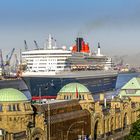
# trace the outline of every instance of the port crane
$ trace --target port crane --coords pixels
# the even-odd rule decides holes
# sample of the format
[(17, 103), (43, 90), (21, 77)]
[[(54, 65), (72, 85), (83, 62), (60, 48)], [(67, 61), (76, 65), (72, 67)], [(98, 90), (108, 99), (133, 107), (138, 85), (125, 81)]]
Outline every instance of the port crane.
[(3, 67), (4, 65), (3, 61), (2, 50), (0, 48), (0, 59), (1, 63), (0, 61), (0, 66)]
[(15, 54), (15, 72), (18, 68), (18, 66), (19, 62), (17, 56), (17, 54)]
[(34, 39), (34, 42), (37, 50), (38, 48), (39, 50), (39, 47), (36, 41)]
[(6, 62), (4, 68), (4, 75), (6, 76), (10, 76), (10, 70), (11, 72), (10, 66), (10, 62), (12, 57), (15, 50), (15, 49), (14, 47), (10, 53), (6, 55)]
[(15, 49), (14, 47), (10, 53), (6, 55), (6, 61), (4, 62), (2, 54), (2, 50), (0, 48), (0, 64), (1, 62), (0, 66), (2, 70), (2, 76), (5, 75), (7, 75), (10, 71), (9, 67), (10, 65), (10, 61), (12, 57), (15, 50)]
[(24, 43), (25, 51), (28, 51), (28, 46), (26, 40), (24, 40)]
[(10, 65), (10, 61), (12, 57), (15, 50), (15, 49), (14, 47), (10, 53), (6, 55), (6, 64), (4, 64), (9, 66)]
[(0, 48), (0, 62), (1, 60), (0, 64), (1, 70), (1, 75), (3, 75), (4, 71), (4, 65), (2, 53), (2, 50)]

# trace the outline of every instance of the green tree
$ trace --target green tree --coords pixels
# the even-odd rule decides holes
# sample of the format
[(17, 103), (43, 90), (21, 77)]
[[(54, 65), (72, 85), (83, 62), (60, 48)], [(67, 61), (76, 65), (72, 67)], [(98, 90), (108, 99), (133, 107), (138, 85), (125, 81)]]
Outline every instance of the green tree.
[(124, 139), (127, 140), (140, 140), (140, 120), (137, 120), (136, 122), (132, 124), (132, 129), (131, 127), (130, 134)]

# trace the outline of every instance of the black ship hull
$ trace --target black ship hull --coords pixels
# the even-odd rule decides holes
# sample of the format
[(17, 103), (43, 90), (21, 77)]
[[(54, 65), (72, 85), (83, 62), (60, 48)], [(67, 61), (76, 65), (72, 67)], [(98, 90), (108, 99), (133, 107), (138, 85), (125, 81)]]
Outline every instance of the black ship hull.
[(49, 98), (56, 98), (57, 94), (63, 86), (64, 86), (69, 83), (76, 82), (80, 83), (87, 87), (92, 94), (101, 93), (106, 91), (110, 91), (115, 89), (117, 77), (117, 74), (112, 74), (114, 75), (109, 74), (111, 75), (93, 76), (87, 76), (85, 77), (81, 75), (81, 77), (68, 77), (70, 78), (64, 77), (48, 77), (50, 76), (44, 77), (39, 77), (34, 76), (22, 77), (22, 78), (25, 82), (32, 96), (32, 99)]

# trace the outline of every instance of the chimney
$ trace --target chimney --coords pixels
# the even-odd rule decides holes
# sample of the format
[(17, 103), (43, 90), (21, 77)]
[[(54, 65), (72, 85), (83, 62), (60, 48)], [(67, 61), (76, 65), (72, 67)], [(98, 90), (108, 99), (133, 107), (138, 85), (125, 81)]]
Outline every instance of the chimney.
[(100, 51), (101, 47), (100, 49), (100, 43), (98, 41), (98, 48), (97, 55), (100, 56), (101, 54), (101, 49)]
[(83, 38), (77, 38), (76, 40), (77, 52), (80, 52), (82, 50), (82, 46)]

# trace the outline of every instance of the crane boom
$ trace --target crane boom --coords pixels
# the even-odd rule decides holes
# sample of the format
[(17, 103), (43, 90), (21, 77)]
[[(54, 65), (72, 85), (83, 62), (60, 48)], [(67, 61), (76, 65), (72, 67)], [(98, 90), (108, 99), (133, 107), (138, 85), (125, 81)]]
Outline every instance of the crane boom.
[(27, 43), (25, 39), (24, 41), (25, 51), (29, 50), (28, 49)]
[(39, 47), (36, 41), (34, 40), (35, 45), (38, 50), (39, 48)]
[(15, 54), (15, 58), (16, 64), (15, 62), (16, 66), (17, 66), (19, 62), (17, 56), (17, 54)]
[(10, 65), (10, 61), (15, 50), (15, 49), (14, 47), (10, 53), (10, 57), (9, 55), (6, 55), (6, 64), (4, 65)]

